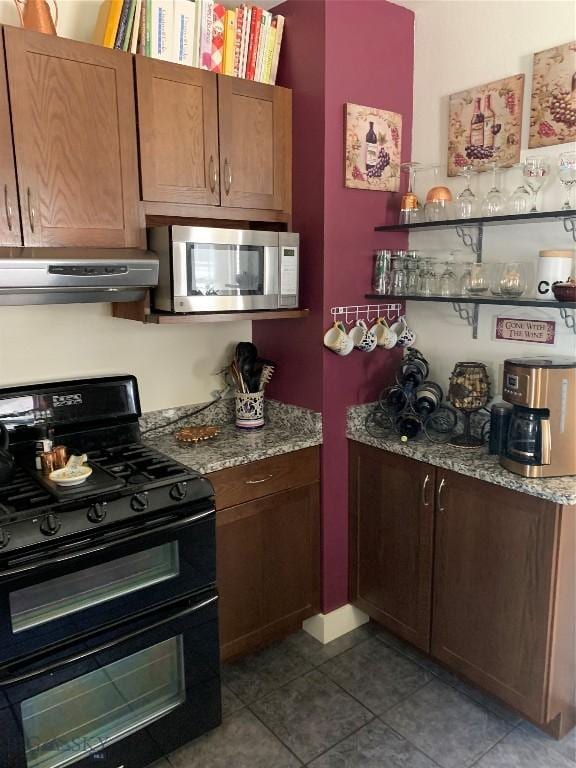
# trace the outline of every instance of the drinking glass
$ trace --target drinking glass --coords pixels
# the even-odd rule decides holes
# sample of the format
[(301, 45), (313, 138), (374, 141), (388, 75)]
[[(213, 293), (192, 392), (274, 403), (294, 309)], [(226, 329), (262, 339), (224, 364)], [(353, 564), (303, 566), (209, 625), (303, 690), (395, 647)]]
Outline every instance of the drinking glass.
[(513, 192), (510, 197), (508, 203), (508, 209), (511, 214), (524, 214), (529, 212), (532, 197), (530, 191), (523, 185), (519, 185)]
[(437, 295), (438, 286), (437, 283), (437, 274), (435, 268), (435, 261), (431, 258), (426, 257), (421, 259), (417, 287), (417, 294), (423, 296), (432, 296)]
[(480, 296), (484, 294), (488, 291), (490, 283), (489, 278), (489, 271), (487, 265), (474, 263), (470, 265), (469, 277), (464, 287), (467, 293), (473, 296)]
[(502, 262), (494, 262), (489, 264), (490, 278), (490, 291), (493, 296), (498, 297), (502, 295), (501, 290), (500, 281), (503, 271), (507, 264)]
[(536, 204), (538, 194), (546, 179), (550, 172), (550, 164), (546, 158), (538, 156), (531, 156), (526, 158), (522, 164), (522, 170), (526, 185), (532, 193), (532, 205), (529, 212), (538, 212)]
[(391, 295), (399, 296), (400, 295), (405, 295), (407, 291), (407, 274), (405, 266), (405, 257), (395, 256), (392, 260), (391, 287)]
[(402, 196), (400, 216), (399, 221), (400, 225), (415, 223), (419, 221), (421, 217), (421, 205), (415, 192), (416, 174), (426, 168), (422, 163), (415, 161), (400, 163), (400, 170), (408, 175), (408, 191)]
[(526, 292), (528, 271), (526, 263), (518, 262), (510, 262), (503, 265), (499, 280), (500, 292), (503, 297), (517, 298), (521, 296)]
[(448, 261), (442, 263), (443, 269), (438, 278), (438, 294), (443, 297), (455, 297), (459, 295), (459, 285), (455, 269), (454, 262)]
[(492, 216), (502, 214), (504, 211), (506, 203), (506, 196), (500, 188), (500, 184), (501, 172), (496, 162), (491, 164), (492, 172), (492, 186), (482, 201), (481, 211), (483, 216)]
[(466, 187), (458, 194), (454, 204), (455, 214), (457, 218), (464, 219), (470, 218), (474, 215), (476, 206), (476, 196), (471, 188), (471, 178), (474, 171), (472, 165), (467, 165), (458, 175), (466, 177)]
[(570, 210), (576, 208), (576, 203), (573, 193), (576, 183), (576, 152), (565, 152), (560, 154), (558, 163), (559, 169), (559, 180), (566, 189), (566, 200), (562, 206), (562, 210)]

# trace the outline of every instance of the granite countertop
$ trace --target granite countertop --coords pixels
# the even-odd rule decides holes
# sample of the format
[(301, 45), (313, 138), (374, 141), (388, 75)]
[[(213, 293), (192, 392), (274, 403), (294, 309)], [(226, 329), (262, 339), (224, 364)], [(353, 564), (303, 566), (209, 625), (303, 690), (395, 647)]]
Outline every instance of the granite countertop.
[(528, 479), (515, 474), (501, 467), (496, 456), (488, 454), (487, 448), (464, 449), (444, 444), (437, 444), (422, 438), (404, 443), (397, 438), (373, 438), (366, 430), (364, 424), (366, 416), (374, 405), (351, 406), (348, 410), (347, 431), (347, 438), (391, 452), (447, 469), (488, 482), (564, 505), (576, 505), (576, 476), (539, 479)]
[[(223, 400), (198, 415), (187, 416), (202, 406), (193, 405), (143, 414), (140, 423), (143, 441), (159, 451), (203, 474), (322, 444), (322, 425), (321, 414), (307, 409), (270, 400), (265, 403), (265, 427), (253, 430), (241, 430), (234, 426), (234, 404), (232, 400)], [(221, 432), (215, 439), (188, 446), (178, 443), (173, 434), (176, 429), (186, 425), (219, 425)], [(173, 425), (167, 423), (182, 416), (187, 417)]]

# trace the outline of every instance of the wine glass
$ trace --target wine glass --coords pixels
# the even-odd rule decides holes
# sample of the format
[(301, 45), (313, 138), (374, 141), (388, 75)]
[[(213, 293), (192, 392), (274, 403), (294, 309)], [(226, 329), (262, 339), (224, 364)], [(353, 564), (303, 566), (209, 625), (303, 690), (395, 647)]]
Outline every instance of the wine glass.
[(570, 210), (576, 208), (576, 201), (574, 201), (572, 193), (576, 183), (576, 152), (565, 152), (560, 154), (558, 163), (559, 169), (559, 180), (566, 189), (566, 200), (562, 206), (562, 210)]
[(508, 209), (511, 214), (526, 214), (530, 209), (531, 200), (532, 196), (529, 190), (523, 185), (519, 185), (512, 193), (508, 201)]
[(423, 164), (417, 161), (400, 163), (400, 170), (408, 175), (408, 190), (402, 197), (399, 223), (401, 225), (414, 223), (418, 221), (420, 216), (420, 203), (415, 192), (415, 185), (416, 173), (424, 169)]
[(466, 178), (466, 187), (458, 194), (454, 205), (457, 218), (464, 219), (470, 218), (474, 215), (476, 203), (476, 196), (471, 188), (471, 177), (474, 170), (472, 165), (468, 165), (458, 174)]
[(532, 193), (532, 206), (529, 212), (538, 212), (536, 204), (538, 194), (545, 181), (550, 172), (550, 164), (546, 158), (538, 156), (531, 156), (526, 158), (522, 164), (522, 170), (526, 185)]
[(506, 205), (506, 196), (499, 187), (501, 174), (500, 170), (497, 163), (493, 162), (491, 165), (492, 171), (492, 186), (482, 201), (481, 211), (483, 216), (493, 216), (503, 213)]

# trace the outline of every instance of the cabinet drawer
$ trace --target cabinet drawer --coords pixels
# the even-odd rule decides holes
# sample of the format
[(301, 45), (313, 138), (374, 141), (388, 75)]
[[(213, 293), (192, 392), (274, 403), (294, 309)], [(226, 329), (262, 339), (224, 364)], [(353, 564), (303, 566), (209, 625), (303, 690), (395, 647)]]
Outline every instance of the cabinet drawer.
[(210, 474), (209, 478), (215, 488), (216, 509), (222, 509), (287, 489), (316, 482), (319, 477), (319, 447), (313, 447), (218, 471)]

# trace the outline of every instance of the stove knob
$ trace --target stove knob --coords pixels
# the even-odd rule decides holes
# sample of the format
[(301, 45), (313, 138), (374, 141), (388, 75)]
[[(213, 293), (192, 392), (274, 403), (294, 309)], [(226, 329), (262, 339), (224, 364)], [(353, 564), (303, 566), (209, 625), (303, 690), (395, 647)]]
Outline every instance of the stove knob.
[(148, 496), (147, 492), (143, 492), (134, 494), (130, 501), (130, 505), (132, 509), (137, 512), (141, 512), (147, 509), (149, 503)]
[(56, 534), (60, 530), (61, 524), (60, 522), (54, 514), (48, 514), (40, 524), (40, 529), (43, 534), (49, 536)]
[(10, 540), (10, 533), (0, 528), (0, 549), (1, 549), (7, 546)]
[(171, 488), (169, 494), (172, 499), (176, 501), (180, 501), (184, 499), (187, 493), (187, 486), (185, 482), (178, 482)]
[(87, 516), (88, 520), (93, 523), (100, 523), (105, 519), (106, 515), (106, 510), (101, 502), (96, 502), (88, 508)]

